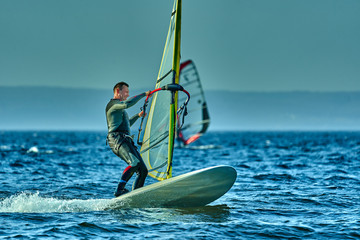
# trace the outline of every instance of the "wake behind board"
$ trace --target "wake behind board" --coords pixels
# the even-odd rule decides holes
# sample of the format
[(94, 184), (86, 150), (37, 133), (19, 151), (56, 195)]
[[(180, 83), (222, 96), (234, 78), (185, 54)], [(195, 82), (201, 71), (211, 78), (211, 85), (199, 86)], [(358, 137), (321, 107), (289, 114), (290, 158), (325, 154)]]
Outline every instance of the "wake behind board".
[(214, 167), (206, 168), (181, 175), (134, 190), (128, 193), (113, 199), (113, 201), (109, 207), (110, 209), (125, 208), (136, 208), (181, 207), (195, 207), (204, 206), (214, 201), (222, 196), (231, 188), (235, 181), (237, 174), (235, 169), (229, 166), (216, 166)]

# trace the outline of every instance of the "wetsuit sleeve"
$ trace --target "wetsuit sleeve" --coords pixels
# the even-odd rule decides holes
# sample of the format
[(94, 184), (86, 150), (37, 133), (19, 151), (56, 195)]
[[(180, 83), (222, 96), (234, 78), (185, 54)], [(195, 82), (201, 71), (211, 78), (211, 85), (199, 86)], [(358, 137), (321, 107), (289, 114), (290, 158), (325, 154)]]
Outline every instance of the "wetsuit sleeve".
[(137, 114), (133, 116), (129, 119), (130, 125), (131, 126), (139, 119), (139, 115)]
[(142, 93), (142, 94), (137, 95), (133, 97), (132, 97), (125, 101), (121, 101), (121, 102), (116, 104), (115, 106), (114, 104), (114, 109), (126, 109), (131, 107), (137, 103), (140, 99), (146, 96), (146, 93)]

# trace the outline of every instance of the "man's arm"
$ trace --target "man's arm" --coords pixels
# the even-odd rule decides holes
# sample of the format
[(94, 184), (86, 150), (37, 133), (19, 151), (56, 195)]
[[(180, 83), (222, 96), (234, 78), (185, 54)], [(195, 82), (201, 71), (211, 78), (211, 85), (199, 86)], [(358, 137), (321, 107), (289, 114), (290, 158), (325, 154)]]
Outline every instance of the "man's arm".
[(133, 116), (129, 119), (130, 125), (131, 127), (139, 118), (139, 114), (137, 114)]
[(126, 109), (131, 107), (136, 104), (139, 100), (146, 96), (147, 92), (140, 94), (130, 98), (128, 100), (122, 101), (116, 104), (117, 105), (113, 107), (116, 109)]
[[(142, 110), (141, 112), (133, 116), (129, 119), (130, 123), (130, 126), (132, 126), (138, 119), (144, 115), (144, 113)], [(146, 117), (146, 112), (145, 115)]]

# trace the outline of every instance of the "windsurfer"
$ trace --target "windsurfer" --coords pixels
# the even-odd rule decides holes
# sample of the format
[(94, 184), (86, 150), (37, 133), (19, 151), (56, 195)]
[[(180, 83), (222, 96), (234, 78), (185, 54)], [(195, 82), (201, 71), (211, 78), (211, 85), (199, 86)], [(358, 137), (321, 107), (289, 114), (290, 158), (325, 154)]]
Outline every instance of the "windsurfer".
[(129, 96), (129, 85), (124, 82), (119, 82), (113, 87), (114, 97), (109, 102), (106, 107), (106, 115), (108, 130), (107, 141), (114, 154), (121, 158), (129, 165), (123, 172), (114, 195), (117, 197), (129, 191), (125, 187), (126, 184), (135, 172), (137, 175), (133, 185), (133, 189), (143, 187), (148, 171), (138, 150), (133, 141), (133, 137), (130, 134), (130, 126), (134, 124), (138, 118), (143, 116), (143, 112), (138, 113), (129, 119), (128, 115), (125, 109), (129, 108), (136, 104), (142, 98), (149, 95), (150, 91), (135, 96), (127, 100)]

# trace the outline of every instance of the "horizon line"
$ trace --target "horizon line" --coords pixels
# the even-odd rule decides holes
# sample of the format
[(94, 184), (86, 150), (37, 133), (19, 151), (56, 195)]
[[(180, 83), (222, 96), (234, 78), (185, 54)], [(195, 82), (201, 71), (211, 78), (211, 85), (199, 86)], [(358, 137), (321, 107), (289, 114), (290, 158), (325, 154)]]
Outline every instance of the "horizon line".
[[(204, 91), (217, 91), (230, 92), (251, 93), (292, 93), (297, 92), (324, 93), (360, 93), (360, 89), (358, 90), (238, 90), (218, 89), (204, 89)], [(74, 90), (90, 90), (107, 91), (110, 89), (106, 88), (91, 87), (87, 86), (85, 87), (73, 86), (75, 87), (67, 86), (60, 86), (38, 85), (0, 85), (0, 88), (45, 88), (54, 89), (54, 88), (67, 90), (65, 89)], [(133, 91), (143, 90), (148, 88), (144, 87), (142, 88), (132, 88)]]

